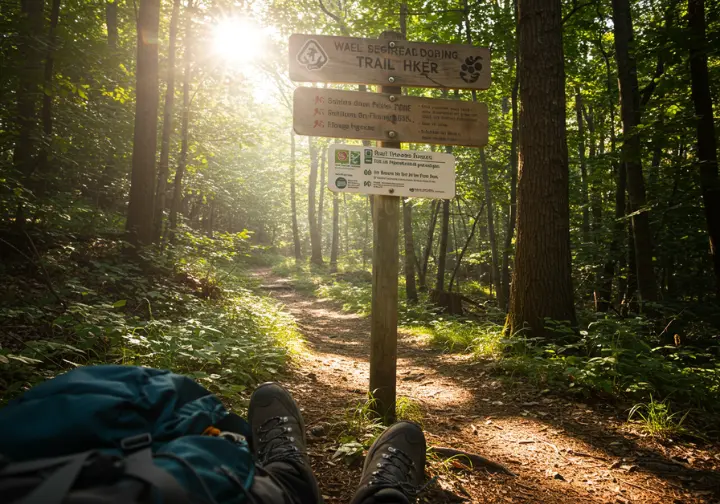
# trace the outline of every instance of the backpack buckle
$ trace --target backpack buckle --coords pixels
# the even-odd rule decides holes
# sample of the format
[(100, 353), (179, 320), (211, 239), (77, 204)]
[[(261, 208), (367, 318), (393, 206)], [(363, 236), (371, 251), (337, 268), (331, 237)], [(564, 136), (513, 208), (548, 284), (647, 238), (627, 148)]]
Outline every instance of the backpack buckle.
[(152, 444), (152, 436), (148, 433), (144, 433), (137, 435), (128, 437), (121, 440), (120, 445), (124, 452), (132, 452), (148, 447)]

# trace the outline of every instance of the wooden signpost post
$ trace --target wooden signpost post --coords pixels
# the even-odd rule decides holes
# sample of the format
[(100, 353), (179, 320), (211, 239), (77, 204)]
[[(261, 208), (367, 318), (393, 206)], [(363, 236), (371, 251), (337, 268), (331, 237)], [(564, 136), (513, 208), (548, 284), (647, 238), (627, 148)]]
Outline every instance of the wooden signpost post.
[[(475, 146), (485, 146), (488, 141), (488, 114), (486, 104), (403, 96), (401, 86), (486, 90), (490, 84), (490, 55), (488, 49), (469, 45), (419, 43), (405, 41), (403, 34), (385, 31), (379, 39), (294, 34), (290, 38), (290, 78), (296, 81), (371, 84), (380, 84), (379, 93), (372, 94), (359, 92), (312, 88), (296, 88), (293, 101), (293, 126), (296, 133), (303, 135), (378, 140), (380, 149), (369, 153), (389, 159), (402, 157), (395, 150), (404, 142)], [(413, 191), (412, 196), (433, 197), (434, 191), (446, 198), (454, 197), (454, 190), (448, 191), (447, 183), (417, 187), (411, 182), (416, 172), (421, 178), (426, 172), (408, 169), (392, 173), (357, 174), (363, 161), (347, 161), (342, 174), (327, 182), (331, 190), (373, 194), (373, 222), (374, 226), (369, 390), (375, 400), (374, 410), (389, 424), (395, 420), (397, 349), (399, 233), (399, 196), (395, 194), (395, 187)], [(451, 154), (447, 160), (436, 159), (421, 167), (416, 164), (413, 169), (439, 168), (439, 162), (455, 162)], [(354, 150), (349, 147), (343, 150), (349, 156), (364, 155), (372, 149), (365, 148)], [(342, 166), (346, 160), (341, 157), (335, 160)], [(337, 145), (329, 154), (337, 155)]]

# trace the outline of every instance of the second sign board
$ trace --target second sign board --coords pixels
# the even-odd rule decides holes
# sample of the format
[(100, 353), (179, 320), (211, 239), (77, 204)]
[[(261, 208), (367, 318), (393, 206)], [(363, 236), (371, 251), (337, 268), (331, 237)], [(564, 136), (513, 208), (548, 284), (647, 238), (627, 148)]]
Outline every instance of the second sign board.
[(444, 100), (387, 94), (300, 87), (294, 91), (293, 127), (297, 134), (310, 136), (453, 145), (482, 147), (488, 143), (488, 110), (486, 104), (456, 100)]
[(452, 154), (424, 151), (415, 151), (378, 147), (374, 148), (357, 145), (334, 144), (329, 147), (328, 187), (331, 191), (356, 193), (389, 195), (405, 197), (418, 197), (448, 199), (455, 197), (455, 158)]

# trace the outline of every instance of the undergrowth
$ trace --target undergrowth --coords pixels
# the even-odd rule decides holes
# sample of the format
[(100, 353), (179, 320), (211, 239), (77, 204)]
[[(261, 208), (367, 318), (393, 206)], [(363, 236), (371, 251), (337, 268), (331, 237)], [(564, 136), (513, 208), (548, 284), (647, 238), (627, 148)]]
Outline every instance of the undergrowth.
[[(76, 241), (72, 236), (54, 238), (52, 246), (38, 251), (33, 264), (8, 261), (0, 272), (5, 290), (0, 299), (0, 382), (3, 401), (9, 400), (35, 384), (76, 366), (94, 364), (131, 364), (163, 368), (193, 377), (231, 402), (237, 403), (248, 386), (273, 378), (282, 371), (289, 355), (299, 349), (300, 338), (291, 317), (283, 312), (275, 302), (252, 291), (250, 282), (239, 273), (250, 248), (246, 233), (217, 235), (213, 238), (185, 233), (178, 236), (175, 245), (161, 252), (153, 249), (134, 250), (119, 238)], [(27, 275), (30, 267), (35, 274)]]

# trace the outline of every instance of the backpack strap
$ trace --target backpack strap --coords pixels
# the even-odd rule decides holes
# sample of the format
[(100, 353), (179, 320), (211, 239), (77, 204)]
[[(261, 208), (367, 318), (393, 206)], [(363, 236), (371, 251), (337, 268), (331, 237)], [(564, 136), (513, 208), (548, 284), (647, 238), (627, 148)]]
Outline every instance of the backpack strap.
[[(22, 499), (18, 504), (61, 504), (74, 484), (83, 467), (94, 451), (89, 451), (75, 455), (64, 461), (64, 465), (58, 469), (29, 494)], [(57, 459), (44, 459), (34, 462), (36, 469), (51, 467), (57, 464)], [(25, 464), (24, 473), (28, 471), (29, 466), (31, 471), (33, 463)]]
[(187, 491), (172, 475), (154, 463), (152, 449), (148, 447), (137, 451), (126, 457), (125, 462), (125, 475), (141, 480), (158, 489), (162, 496), (162, 502), (176, 504), (192, 504)]

